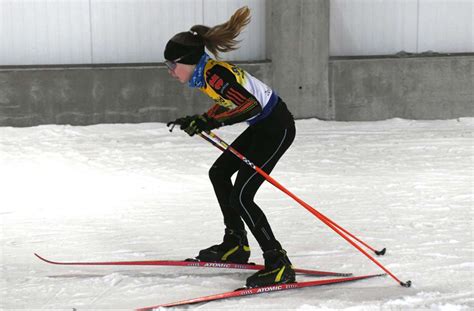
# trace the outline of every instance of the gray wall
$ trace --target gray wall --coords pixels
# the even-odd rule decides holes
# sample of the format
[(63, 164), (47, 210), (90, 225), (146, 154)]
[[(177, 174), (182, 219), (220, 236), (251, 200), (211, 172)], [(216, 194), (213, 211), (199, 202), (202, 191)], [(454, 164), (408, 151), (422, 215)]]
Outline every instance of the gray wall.
[[(242, 67), (274, 88), (287, 103), (297, 118), (315, 117), (332, 120), (377, 120), (396, 117), (415, 119), (442, 119), (473, 115), (473, 63), (474, 55), (450, 57), (336, 59), (329, 60), (329, 0), (273, 0), (267, 7), (266, 44), (268, 61), (256, 63), (240, 63)], [(0, 126), (31, 126), (41, 124), (63, 124), (84, 125), (100, 123), (135, 122), (165, 122), (187, 114), (202, 113), (212, 104), (205, 94), (174, 81), (161, 63), (148, 65), (65, 67), (0, 67)]]
[(331, 119), (333, 115), (333, 108), (329, 106), (328, 75), (329, 40), (329, 0), (300, 0), (296, 1), (280, 0), (272, 0), (268, 7), (269, 13), (267, 32), (268, 36), (267, 45), (268, 56), (272, 61), (272, 86), (290, 107), (295, 117), (300, 118), (316, 117), (322, 119)]
[[(170, 77), (162, 65), (137, 66), (53, 68), (0, 68), (0, 126), (32, 126), (40, 124), (65, 124), (82, 125), (106, 123), (165, 122), (185, 114), (191, 114), (205, 111), (210, 105), (209, 99), (202, 93), (177, 82)], [(300, 91), (298, 78), (287, 74), (284, 79), (289, 79), (287, 94), (278, 90), (293, 112), (308, 109), (307, 115), (298, 115), (298, 117), (317, 117), (324, 119), (347, 121), (359, 121), (380, 120), (396, 117), (410, 119), (447, 119), (461, 117), (474, 117), (474, 55), (468, 56), (397, 58), (331, 59), (329, 63), (329, 76), (330, 102), (318, 112), (317, 97), (311, 98), (311, 92), (316, 92), (316, 87), (305, 94), (306, 88)], [(267, 83), (272, 83), (275, 64), (270, 62), (249, 64), (238, 64)]]
[[(170, 77), (163, 65), (149, 65), (147, 66), (86, 67), (14, 68), (0, 68), (0, 126), (32, 126), (40, 124), (61, 124), (86, 125), (102, 123), (166, 122), (183, 115), (207, 111), (210, 106), (210, 99), (200, 92), (181, 84)], [(269, 62), (252, 64), (241, 64), (242, 67), (264, 81), (269, 82)]]
[[(211, 104), (210, 100), (198, 91), (182, 85), (170, 78), (163, 66), (137, 66), (30, 68), (0, 68), (0, 126), (30, 126), (40, 124), (75, 124), (80, 125), (100, 123), (125, 122), (164, 122), (186, 114), (203, 113)], [(272, 60), (253, 64), (242, 64), (242, 67), (274, 88), (287, 103), (297, 118), (314, 117), (325, 119), (332, 119), (333, 109), (329, 107), (328, 74), (329, 28), (329, 0), (274, 0), (267, 2), (266, 31), (267, 57)]]
[(460, 117), (474, 117), (474, 54), (470, 55), (445, 57), (393, 58), (343, 59), (330, 61), (330, 86), (331, 100), (335, 108), (335, 120), (358, 121), (381, 120), (396, 117), (410, 119), (448, 119)]

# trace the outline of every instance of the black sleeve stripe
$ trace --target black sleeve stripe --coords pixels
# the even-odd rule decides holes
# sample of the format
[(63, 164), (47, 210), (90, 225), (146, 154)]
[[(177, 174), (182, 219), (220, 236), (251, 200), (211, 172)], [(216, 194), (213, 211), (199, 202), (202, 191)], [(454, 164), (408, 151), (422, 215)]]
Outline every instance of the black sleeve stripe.
[[(235, 100), (235, 104), (240, 105), (248, 99), (253, 99), (259, 102), (252, 94), (241, 85), (237, 81), (235, 76), (228, 69), (220, 65), (216, 65), (207, 72), (207, 83), (219, 94), (226, 99)], [(233, 95), (232, 98), (228, 98), (230, 94)], [(228, 87), (222, 87), (228, 83)]]
[(232, 95), (231, 94), (227, 94), (227, 96), (225, 96), (233, 102), (237, 104), (238, 106), (242, 104), (243, 102), (243, 100), (238, 99)]
[(229, 88), (227, 92), (230, 95), (232, 95), (238, 98), (243, 101), (247, 99), (246, 97), (233, 88)]

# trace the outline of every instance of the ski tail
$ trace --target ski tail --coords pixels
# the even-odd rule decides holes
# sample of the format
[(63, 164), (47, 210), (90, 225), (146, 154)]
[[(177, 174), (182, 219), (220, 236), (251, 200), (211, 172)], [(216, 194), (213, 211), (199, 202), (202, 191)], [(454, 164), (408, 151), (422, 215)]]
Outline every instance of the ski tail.
[(285, 290), (326, 285), (350, 282), (382, 276), (387, 274), (372, 274), (370, 275), (356, 276), (341, 278), (336, 278), (321, 280), (280, 284), (262, 287), (252, 288), (245, 288), (213, 295), (199, 297), (175, 302), (152, 306), (136, 309), (136, 311), (151, 311), (159, 308), (174, 307), (219, 300), (245, 296)]

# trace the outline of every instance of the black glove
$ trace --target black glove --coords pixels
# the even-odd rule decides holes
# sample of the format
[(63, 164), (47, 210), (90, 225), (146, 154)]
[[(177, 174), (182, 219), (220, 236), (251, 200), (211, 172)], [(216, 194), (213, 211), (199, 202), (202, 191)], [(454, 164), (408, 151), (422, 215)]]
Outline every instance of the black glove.
[(180, 129), (183, 130), (187, 128), (191, 122), (193, 120), (194, 116), (186, 116), (177, 119), (173, 121), (171, 121), (167, 123), (167, 127), (168, 127), (172, 126), (170, 130), (170, 132), (173, 130), (174, 126), (179, 125), (180, 125)]
[[(205, 114), (201, 115), (197, 115), (193, 116), (191, 121), (187, 127), (183, 130), (189, 135), (192, 136), (196, 134), (200, 133), (203, 131), (208, 132), (212, 130), (221, 126), (222, 125), (218, 121), (213, 118), (209, 117)], [(183, 129), (183, 125), (182, 127), (181, 125), (181, 129)]]

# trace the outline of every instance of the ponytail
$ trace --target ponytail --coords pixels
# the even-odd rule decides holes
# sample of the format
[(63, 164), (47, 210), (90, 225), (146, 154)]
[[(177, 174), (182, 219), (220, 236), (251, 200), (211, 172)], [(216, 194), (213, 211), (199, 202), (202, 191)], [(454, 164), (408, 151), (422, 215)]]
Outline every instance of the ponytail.
[(237, 38), (245, 26), (249, 24), (251, 19), (250, 14), (250, 10), (246, 5), (236, 11), (227, 22), (213, 27), (210, 27), (202, 25), (196, 25), (191, 28), (190, 32), (198, 34), (203, 39), (205, 47), (218, 58), (220, 52), (226, 52), (238, 49), (237, 44), (241, 41), (234, 38)]

